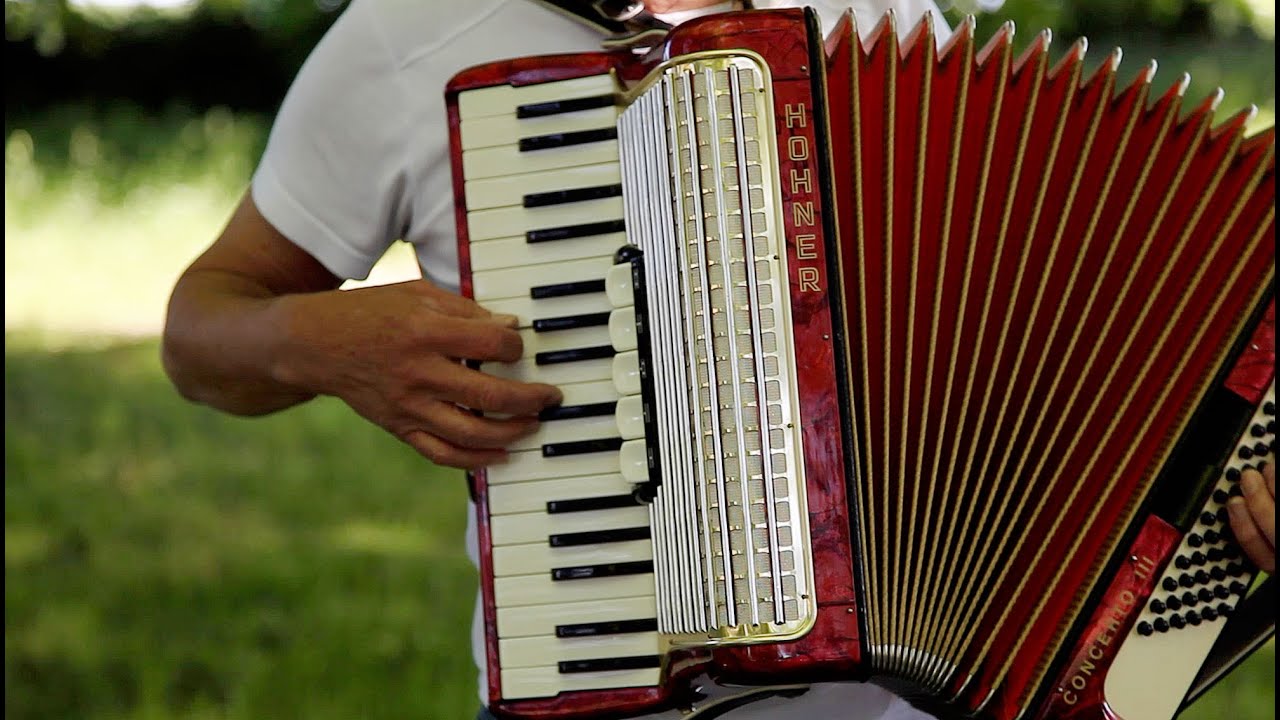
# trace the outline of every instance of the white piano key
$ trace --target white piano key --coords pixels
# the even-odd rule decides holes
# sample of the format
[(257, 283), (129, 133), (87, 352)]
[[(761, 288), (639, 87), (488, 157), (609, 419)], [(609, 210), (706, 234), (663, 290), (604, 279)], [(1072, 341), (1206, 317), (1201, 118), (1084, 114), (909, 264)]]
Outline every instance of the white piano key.
[(632, 440), (645, 437), (645, 429), (643, 413), (643, 405), (642, 396), (633, 395), (620, 398), (613, 418), (620, 436), (626, 440)]
[(504, 638), (554, 634), (556, 626), (561, 625), (656, 618), (656, 602), (652, 589), (642, 596), (612, 599), (608, 604), (591, 601), (503, 608), (497, 609), (497, 628), (499, 637)]
[(495, 516), (517, 513), (545, 512), (546, 501), (554, 500), (610, 496), (631, 493), (635, 486), (617, 473), (605, 475), (564, 478), (541, 481), (492, 486), (488, 493), (490, 515)]
[(542, 263), (555, 263), (590, 258), (613, 253), (627, 242), (625, 233), (610, 233), (530, 244), (523, 235), (512, 237), (487, 240), (472, 243), (470, 247), (471, 266), (473, 272), (510, 268), (519, 268)]
[[(493, 555), (495, 577), (506, 577), (550, 572), (553, 568), (576, 567), (613, 563), (647, 561), (652, 559), (652, 541), (644, 540), (558, 548), (551, 547), (545, 541), (509, 546), (495, 547)], [(579, 579), (561, 582), (580, 582)]]
[(624, 442), (618, 454), (619, 470), (624, 477), (632, 482), (637, 483), (649, 481), (646, 444), (644, 440), (630, 440)]
[(656, 632), (645, 632), (567, 639), (550, 636), (507, 639), (499, 641), (499, 658), (504, 669), (535, 667), (564, 661), (659, 655), (659, 639)]
[(654, 578), (652, 573), (565, 581), (554, 581), (549, 573), (500, 578), (494, 580), (495, 603), (500, 607), (507, 607), (590, 600), (605, 601), (615, 598), (635, 596), (645, 592), (653, 592)]
[(611, 346), (610, 328), (606, 326), (591, 326), (587, 327), (545, 332), (539, 332), (529, 329), (519, 331), (523, 344), (524, 357), (532, 357), (539, 353), (590, 347)]
[(490, 485), (548, 479), (558, 477), (567, 477), (610, 474), (618, 471), (618, 454), (614, 452), (600, 452), (552, 458), (544, 458), (540, 451), (511, 452), (506, 463), (493, 465), (487, 468), (487, 478)]
[(585, 673), (560, 674), (556, 665), (503, 670), (501, 674), (503, 699), (553, 697), (563, 692), (617, 688), (657, 686), (662, 673), (659, 668)]
[(478, 272), (473, 275), (473, 293), (476, 300), (482, 304), (488, 300), (528, 296), (531, 288), (540, 286), (603, 279), (613, 263), (611, 255), (602, 255), (598, 257), (566, 262), (554, 262), (522, 267)]
[(613, 358), (604, 358), (549, 365), (537, 365), (533, 357), (529, 357), (513, 363), (486, 363), (481, 366), (483, 371), (492, 375), (524, 382), (537, 382), (560, 386), (570, 383), (600, 380), (612, 377)]
[(562, 405), (566, 406), (591, 404), (616, 401), (619, 397), (612, 383), (608, 381), (597, 381), (593, 382), (583, 382), (560, 386), (564, 399)]
[(632, 282), (632, 268), (630, 263), (621, 263), (615, 265), (608, 270), (606, 277), (606, 292), (614, 307), (620, 308), (634, 305), (634, 292)]
[(513, 315), (517, 317), (521, 328), (531, 327), (534, 320), (612, 311), (613, 307), (604, 292), (539, 299), (530, 298), (527, 291), (523, 296), (482, 302), (482, 306), (494, 313)]
[[(621, 180), (620, 164), (614, 161), (590, 165), (580, 166), (516, 175), (499, 176), (491, 178), (468, 180), (465, 185), (467, 209), (473, 211), (502, 206), (522, 205), (524, 196), (528, 194), (619, 184)], [(509, 135), (504, 142), (510, 142)]]
[(638, 339), (636, 333), (636, 319), (634, 307), (616, 309), (610, 316), (608, 329), (611, 342), (615, 350), (622, 352), (634, 350), (638, 347)]
[(520, 439), (507, 447), (509, 451), (540, 450), (541, 446), (546, 444), (615, 437), (619, 437), (617, 422), (613, 415), (607, 415), (572, 419), (543, 421), (535, 433)]
[(505, 114), (479, 118), (461, 124), (460, 131), (463, 149), (468, 150), (508, 143), (515, 139), (541, 135), (616, 127), (619, 108), (615, 106), (603, 107), (531, 118), (517, 118), (515, 106)]
[(458, 99), (459, 116), (464, 120), (495, 115), (514, 113), (516, 108), (521, 105), (595, 96), (618, 92), (617, 84), (612, 74), (604, 74), (518, 87), (503, 85), (471, 90), (459, 94)]
[(496, 546), (519, 545), (537, 542), (547, 543), (549, 537), (553, 535), (638, 527), (647, 527), (649, 523), (649, 506), (629, 507), (550, 515), (543, 511), (509, 515), (493, 518), (491, 522), (492, 543)]
[(640, 374), (638, 360), (638, 353), (633, 351), (616, 354), (612, 360), (611, 374), (616, 388), (620, 395), (637, 395), (641, 392)]
[(466, 151), (462, 155), (464, 174), (468, 179), (479, 179), (619, 161), (619, 148), (616, 140), (604, 140), (558, 148), (553, 150), (521, 151), (517, 143)]
[[(564, 204), (527, 208), (520, 206), (501, 207), (470, 212), (468, 216), (468, 233), (472, 242), (518, 236), (522, 237), (526, 231), (619, 220), (624, 217), (622, 197), (611, 197)], [(544, 244), (550, 244), (561, 241), (549, 241)]]

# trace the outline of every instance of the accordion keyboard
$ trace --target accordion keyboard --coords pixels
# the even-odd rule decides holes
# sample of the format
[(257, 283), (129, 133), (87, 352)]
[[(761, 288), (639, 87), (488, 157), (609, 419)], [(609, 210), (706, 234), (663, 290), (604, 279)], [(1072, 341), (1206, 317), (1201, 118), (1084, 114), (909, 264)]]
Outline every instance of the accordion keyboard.
[[(783, 640), (807, 633), (816, 613), (809, 550), (790, 335), (786, 260), (776, 243), (781, 225), (768, 71), (752, 57), (728, 54), (667, 66), (630, 95), (621, 91), (610, 74), (522, 87), (498, 86), (463, 92), (458, 96), (472, 296), (485, 308), (519, 317), (525, 357), (515, 363), (482, 366), (494, 375), (558, 385), (565, 395), (563, 406), (545, 412), (539, 432), (513, 446), (508, 463), (486, 469), (499, 664), (504, 698), (545, 697), (564, 691), (657, 685), (666, 647)], [(635, 274), (618, 249), (636, 247)], [(670, 176), (668, 187), (651, 179)]]
[(486, 309), (518, 316), (526, 356), (515, 364), (482, 366), (489, 374), (557, 385), (564, 393), (564, 404), (545, 413), (539, 431), (511, 448), (510, 461), (487, 470), (495, 601), (503, 693), (506, 698), (551, 696), (563, 691), (657, 685), (660, 675), (649, 510), (633, 497), (633, 486), (622, 474), (621, 442), (635, 425), (614, 379), (636, 374), (611, 344), (605, 279), (617, 249), (626, 244), (616, 134), (616, 87), (612, 75), (602, 75), (524, 87), (497, 86), (459, 95), (473, 296)]
[[(1141, 615), (1118, 652), (1106, 681), (1106, 696), (1110, 707), (1127, 720), (1164, 719), (1176, 716), (1184, 692), (1189, 689), (1233, 610), (1247, 591), (1253, 576), (1251, 568), (1232, 541), (1226, 505), (1231, 496), (1240, 494), (1239, 482), (1243, 469), (1275, 462), (1275, 387), (1273, 382), (1242, 436), (1190, 532), (1186, 534)], [(1160, 683), (1151, 682), (1152, 677), (1162, 678)]]

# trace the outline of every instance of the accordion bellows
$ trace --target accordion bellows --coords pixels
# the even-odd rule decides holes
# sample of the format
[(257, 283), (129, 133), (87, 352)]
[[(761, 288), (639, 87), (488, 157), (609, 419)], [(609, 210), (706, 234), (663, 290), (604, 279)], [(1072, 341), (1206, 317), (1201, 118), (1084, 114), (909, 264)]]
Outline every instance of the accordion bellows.
[(899, 48), (891, 23), (883, 23), (864, 46), (850, 27), (837, 31), (828, 66), (828, 101), (841, 238), (839, 256), (857, 470), (856, 495), (870, 646), (874, 664), (941, 689), (957, 671), (985, 688), (1009, 683), (1020, 690), (1041, 673), (1102, 566), (1154, 481), (1191, 413), (1274, 276), (1274, 130), (1244, 139), (1249, 110), (1213, 126), (1215, 95), (1182, 116), (1183, 80), (1158, 98), (1150, 98), (1154, 62), (1126, 87), (1118, 87), (1119, 51), (1086, 76), (1083, 40), (1051, 66), (1047, 32), (1015, 60), (1008, 26), (979, 51), (967, 22), (938, 54), (926, 21)]
[(1220, 92), (1184, 108), (1188, 77), (1154, 91), (1154, 62), (1122, 81), (1119, 50), (1088, 68), (1081, 40), (1054, 59), (1047, 31), (1015, 54), (1011, 24), (980, 45), (970, 17), (939, 48), (928, 17), (901, 36), (891, 13), (861, 36), (850, 12), (823, 38), (812, 12), (785, 10), (715, 15), (682, 25), (645, 58), (628, 51), (515, 59), (458, 74), (448, 91), (463, 291), (491, 309), (520, 316), (527, 359), (485, 372), (561, 385), (567, 399), (507, 463), (475, 474), (491, 701), (500, 717), (626, 716), (673, 706), (700, 707), (694, 683), (743, 685), (743, 698), (825, 681), (881, 682), (942, 716), (1172, 718), (1254, 575), (1226, 528), (1225, 505), (1246, 465), (1274, 461), (1274, 128), (1247, 137), (1252, 110), (1215, 120)]

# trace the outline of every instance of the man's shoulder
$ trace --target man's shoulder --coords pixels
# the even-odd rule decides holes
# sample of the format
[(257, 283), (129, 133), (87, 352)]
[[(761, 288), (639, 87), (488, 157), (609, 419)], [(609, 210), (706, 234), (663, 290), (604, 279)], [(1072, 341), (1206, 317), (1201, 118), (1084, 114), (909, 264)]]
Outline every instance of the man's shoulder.
[(439, 66), (450, 66), (484, 56), (486, 60), (542, 53), (592, 50), (599, 46), (600, 33), (535, 0), (468, 0), (464, 2), (423, 2), (419, 0), (354, 0), (347, 10), (364, 16), (386, 46), (401, 69), (423, 63)]

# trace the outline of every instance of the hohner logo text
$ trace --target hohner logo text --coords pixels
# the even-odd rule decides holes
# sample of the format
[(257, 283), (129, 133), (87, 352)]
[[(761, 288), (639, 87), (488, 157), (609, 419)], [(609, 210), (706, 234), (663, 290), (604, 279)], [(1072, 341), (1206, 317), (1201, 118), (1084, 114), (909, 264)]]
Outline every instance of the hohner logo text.
[[(785, 152), (790, 164), (787, 180), (789, 192), (789, 199), (784, 211), (789, 217), (793, 231), (793, 240), (797, 261), (814, 261), (818, 260), (816, 232), (807, 231), (817, 227), (817, 214), (814, 200), (815, 178), (809, 161), (813, 152), (808, 134), (799, 133), (787, 136)], [(808, 127), (805, 103), (785, 104), (784, 113), (785, 125), (790, 130), (796, 131)], [(820, 276), (818, 265), (814, 264), (801, 264), (797, 271), (800, 291), (820, 291)]]

